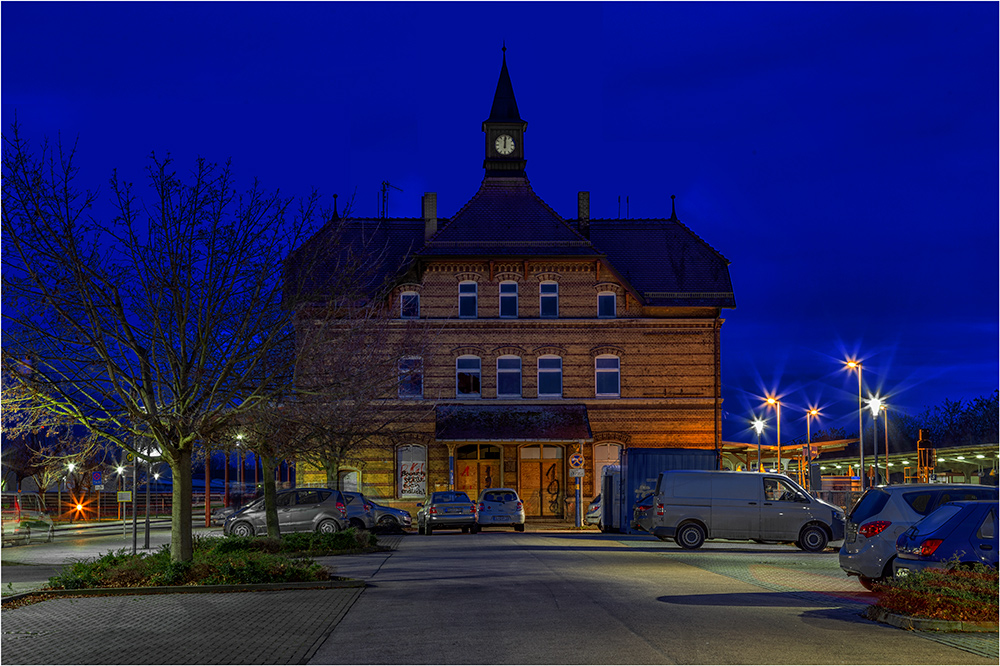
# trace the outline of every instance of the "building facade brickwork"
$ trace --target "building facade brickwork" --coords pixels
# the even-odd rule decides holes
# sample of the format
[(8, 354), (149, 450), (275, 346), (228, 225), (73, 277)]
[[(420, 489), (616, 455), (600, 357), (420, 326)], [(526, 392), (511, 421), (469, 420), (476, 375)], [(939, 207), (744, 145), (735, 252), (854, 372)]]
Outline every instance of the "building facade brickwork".
[[(464, 488), (472, 498), (486, 486), (506, 486), (519, 490), (529, 516), (572, 520), (576, 507), (568, 457), (579, 450), (585, 459), (582, 489), (584, 503), (599, 492), (602, 468), (617, 461), (622, 447), (718, 448), (721, 442), (720, 337), (722, 308), (735, 307), (727, 260), (672, 216), (661, 220), (591, 220), (589, 193), (579, 193), (578, 220), (563, 220), (533, 193), (524, 173), (523, 131), (516, 134), (516, 164), (497, 155), (506, 127), (527, 125), (508, 115), (482, 124), (485, 133), (498, 139), (486, 143), (485, 176), (481, 191), (452, 218), (438, 218), (435, 195), (424, 195), (422, 218), (389, 221), (396, 246), (409, 248), (385, 306), (393, 310), (390, 326), (410, 330), (419, 326), (427, 340), (420, 357), (419, 395), (411, 381), (392, 405), (412, 420), (410, 441), (393, 449), (376, 447), (358, 453), (345, 472), (345, 482), (412, 511), (424, 492)], [(477, 406), (483, 417), (503, 424), (492, 436), (463, 440), (461, 428), (446, 428), (448, 405)], [(326, 483), (325, 475), (299, 466), (298, 483)], [(514, 98), (505, 61), (497, 94)], [(542, 406), (519, 421), (503, 420), (525, 405)]]

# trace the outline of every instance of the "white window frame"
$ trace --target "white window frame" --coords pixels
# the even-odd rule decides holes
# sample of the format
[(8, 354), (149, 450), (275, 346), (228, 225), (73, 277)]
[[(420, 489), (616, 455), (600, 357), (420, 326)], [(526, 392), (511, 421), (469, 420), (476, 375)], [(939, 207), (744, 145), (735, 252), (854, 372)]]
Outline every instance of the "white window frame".
[[(609, 319), (616, 318), (617, 314), (617, 300), (615, 292), (600, 292), (597, 297), (598, 299), (598, 318), (605, 318)], [(611, 310), (611, 314), (601, 314), (601, 301), (603, 296), (605, 298), (610, 297), (612, 302)]]
[[(419, 319), (420, 315), (420, 298), (419, 293), (411, 291), (400, 293), (400, 318), (405, 319)], [(416, 304), (416, 315), (407, 315), (404, 304), (406, 297), (414, 297)]]
[[(538, 398), (562, 398), (563, 384), (563, 368), (562, 357), (555, 355), (544, 355), (537, 358), (537, 376)], [(559, 379), (559, 393), (542, 393), (542, 374), (550, 375), (557, 374)], [(541, 366), (543, 360), (554, 360), (559, 360), (559, 366), (558, 370), (547, 368), (543, 370)]]
[[(542, 318), (559, 318), (559, 286), (558, 282), (552, 281), (544, 281), (539, 284), (539, 316)], [(547, 298), (554, 298), (555, 302), (555, 313), (547, 315), (543, 313), (543, 304)], [(555, 294), (547, 294), (543, 293), (543, 288), (551, 285), (555, 287)]]
[[(499, 317), (504, 318), (518, 318), (518, 313), (519, 302), (518, 299), (518, 283), (515, 281), (504, 281), (499, 284), (499, 296), (498, 309)], [(513, 314), (503, 314), (503, 306), (505, 297), (509, 298), (513, 297)], [(513, 294), (504, 294), (504, 286), (513, 285)]]
[[(621, 391), (621, 366), (620, 357), (612, 354), (605, 354), (595, 357), (595, 397), (620, 397)], [(617, 391), (613, 393), (600, 393), (599, 386), (598, 376), (602, 374), (616, 374)], [(601, 360), (615, 359), (616, 365), (615, 369), (607, 368), (598, 368)]]
[[(496, 370), (497, 374), (497, 397), (505, 399), (521, 398), (523, 389), (523, 363), (520, 357), (513, 355), (505, 355), (497, 358)], [(501, 385), (501, 374), (507, 375), (511, 375), (515, 373), (514, 369), (500, 369), (501, 361), (508, 361), (513, 359), (517, 361), (518, 366), (516, 371), (518, 380), (516, 393), (501, 393), (500, 387)]]
[[(423, 399), (423, 376), (422, 359), (419, 357), (405, 357), (399, 360), (398, 365), (399, 378), (398, 385), (398, 397), (401, 399)], [(404, 369), (403, 364), (414, 360), (418, 364), (415, 370), (419, 384), (419, 394), (404, 394), (403, 387), (406, 382), (406, 377), (415, 371), (412, 369)]]
[[(472, 319), (478, 317), (478, 284), (474, 281), (464, 281), (459, 283), (459, 317)], [(463, 298), (467, 299), (471, 297), (473, 304), (473, 314), (462, 314), (462, 306)], [(471, 292), (467, 292), (463, 294), (463, 287), (468, 285), (472, 286)]]
[[(477, 399), (482, 397), (482, 362), (480, 357), (472, 355), (464, 355), (456, 358), (455, 369), (455, 374), (456, 382), (455, 386), (456, 392), (456, 398), (461, 399)], [(459, 375), (463, 373), (472, 374), (473, 372), (471, 369), (459, 369), (459, 361), (475, 359), (478, 364), (478, 368), (475, 373), (478, 377), (479, 391), (476, 393), (460, 393)]]

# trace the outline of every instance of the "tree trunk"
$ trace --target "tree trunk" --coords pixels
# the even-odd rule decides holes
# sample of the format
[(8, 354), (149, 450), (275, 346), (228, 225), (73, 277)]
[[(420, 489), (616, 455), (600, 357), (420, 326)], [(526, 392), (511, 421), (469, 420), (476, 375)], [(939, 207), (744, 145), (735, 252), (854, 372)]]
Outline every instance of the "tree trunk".
[(327, 481), (327, 487), (339, 490), (339, 465), (337, 460), (331, 459), (324, 460), (324, 469), (326, 473)]
[(274, 473), (276, 466), (276, 460), (270, 456), (264, 454), (261, 458), (261, 463), (263, 471), (263, 484), (265, 512), (268, 537), (279, 538), (280, 534), (276, 506), (276, 486), (274, 478)]
[(192, 522), (192, 504), (193, 500), (192, 483), (192, 451), (186, 447), (175, 454), (166, 454), (172, 473), (173, 480), (172, 487), (171, 547), (171, 560), (177, 562), (182, 562), (190, 561), (193, 557)]

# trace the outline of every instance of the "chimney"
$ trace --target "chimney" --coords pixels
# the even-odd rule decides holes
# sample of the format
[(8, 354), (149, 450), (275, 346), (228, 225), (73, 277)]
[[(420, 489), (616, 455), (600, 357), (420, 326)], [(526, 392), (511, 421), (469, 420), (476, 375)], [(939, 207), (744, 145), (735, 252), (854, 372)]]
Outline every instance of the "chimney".
[(422, 198), (422, 214), (425, 224), (425, 242), (431, 238), (436, 233), (437, 229), (436, 202), (436, 193), (425, 193)]
[(579, 232), (585, 237), (589, 239), (589, 213), (590, 209), (589, 202), (589, 192), (582, 191), (578, 193), (578, 222)]

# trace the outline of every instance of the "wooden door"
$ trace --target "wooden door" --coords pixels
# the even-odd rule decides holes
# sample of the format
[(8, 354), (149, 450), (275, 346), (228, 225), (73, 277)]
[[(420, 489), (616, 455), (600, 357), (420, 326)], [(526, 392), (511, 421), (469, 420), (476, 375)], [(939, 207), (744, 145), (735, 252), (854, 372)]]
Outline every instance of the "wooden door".
[(562, 447), (547, 445), (523, 447), (519, 468), (519, 493), (525, 506), (526, 515), (537, 517), (562, 517), (564, 513), (565, 488), (563, 464)]

